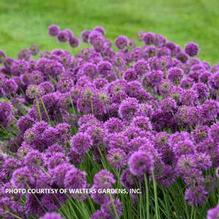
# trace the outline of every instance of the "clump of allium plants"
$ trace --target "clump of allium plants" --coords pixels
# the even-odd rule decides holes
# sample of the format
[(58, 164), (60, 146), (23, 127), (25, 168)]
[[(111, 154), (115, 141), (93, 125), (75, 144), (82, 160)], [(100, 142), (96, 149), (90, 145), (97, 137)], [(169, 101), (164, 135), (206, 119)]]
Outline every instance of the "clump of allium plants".
[[(36, 46), (20, 51), (16, 59), (8, 57), (2, 50), (0, 54), (0, 184), (0, 217), (6, 219), (32, 219), (36, 218), (47, 219), (157, 219), (219, 219), (219, 124), (218, 120), (219, 110), (219, 65), (212, 65), (197, 58), (199, 47), (196, 43), (190, 42), (183, 48), (158, 34), (147, 32), (138, 33), (138, 43), (124, 35), (119, 36), (113, 41), (107, 39), (104, 28), (100, 27), (83, 31), (80, 37), (76, 37), (70, 29), (61, 30), (57, 25), (50, 25), (48, 31), (50, 36), (62, 43), (68, 43), (72, 49), (83, 43), (83, 49), (76, 53), (59, 49), (44, 52), (39, 50)], [(54, 192), (36, 192), (46, 190)], [(33, 191), (31, 192), (14, 192), (16, 191)]]

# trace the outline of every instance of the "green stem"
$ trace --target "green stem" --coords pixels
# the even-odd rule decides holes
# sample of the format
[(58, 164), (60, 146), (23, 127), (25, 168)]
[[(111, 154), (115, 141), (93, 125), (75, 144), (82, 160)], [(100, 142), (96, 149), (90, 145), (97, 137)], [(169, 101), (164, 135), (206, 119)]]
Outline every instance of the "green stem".
[(159, 219), (159, 214), (158, 205), (157, 190), (157, 186), (154, 174), (153, 170), (152, 172), (153, 186), (154, 193), (155, 207), (155, 218), (158, 219)]
[(40, 100), (43, 107), (45, 113), (48, 121), (51, 126), (51, 122), (47, 109), (46, 108), (43, 100), (41, 96), (40, 99)]
[(41, 122), (42, 118), (42, 117), (40, 109), (40, 105), (39, 104), (38, 99), (36, 99), (36, 104), (38, 115), (40, 119)]
[(21, 217), (13, 213), (8, 211), (9, 212), (5, 212), (7, 213), (14, 217), (14, 218), (19, 219), (23, 219)]
[(115, 219), (119, 219), (118, 213), (116, 207), (114, 203), (114, 198), (113, 200), (112, 194), (109, 193), (110, 199), (112, 203), (112, 205), (115, 215)]
[(149, 219), (150, 219), (150, 213), (149, 198), (149, 191), (148, 184), (148, 180), (145, 174), (144, 177), (145, 185), (146, 199), (146, 218)]

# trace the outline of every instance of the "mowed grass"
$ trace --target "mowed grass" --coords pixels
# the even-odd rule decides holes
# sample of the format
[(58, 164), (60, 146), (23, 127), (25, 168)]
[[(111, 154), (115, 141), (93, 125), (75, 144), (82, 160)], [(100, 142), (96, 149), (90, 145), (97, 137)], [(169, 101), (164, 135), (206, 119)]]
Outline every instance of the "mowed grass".
[(28, 47), (34, 44), (39, 45), (42, 50), (49, 50), (56, 47), (69, 48), (67, 45), (58, 45), (56, 41), (47, 35), (47, 25), (54, 23), (58, 24), (63, 28), (71, 28), (77, 36), (81, 30), (99, 25), (104, 26), (110, 39), (114, 39), (118, 34), (125, 34), (132, 38), (136, 38), (137, 31), (153, 31), (165, 35), (168, 39), (173, 41), (182, 46), (189, 41), (195, 41), (200, 45), (201, 49), (200, 57), (212, 64), (219, 62), (219, 15), (218, 11), (219, 7), (219, 0), (0, 0), (0, 49), (2, 49), (9, 55), (14, 57), (20, 49)]

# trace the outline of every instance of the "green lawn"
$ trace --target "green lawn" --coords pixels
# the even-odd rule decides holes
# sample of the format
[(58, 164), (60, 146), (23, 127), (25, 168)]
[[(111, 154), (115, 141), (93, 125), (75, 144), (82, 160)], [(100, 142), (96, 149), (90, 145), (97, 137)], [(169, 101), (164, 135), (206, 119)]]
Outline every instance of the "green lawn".
[[(136, 32), (143, 30), (156, 32), (164, 35), (168, 38), (183, 46), (187, 41), (194, 41), (200, 44), (201, 50), (200, 57), (212, 63), (217, 63), (219, 60), (219, 15), (218, 11), (219, 7), (219, 0), (89, 0), (0, 0), (0, 49), (3, 49), (8, 55), (15, 56), (18, 50), (29, 46), (33, 44), (39, 45), (41, 49), (51, 49), (58, 46), (56, 41), (47, 35), (47, 26), (52, 23), (57, 23), (63, 28), (69, 27), (78, 35), (82, 29), (90, 28), (96, 25), (103, 25), (106, 29), (108, 37), (112, 39), (119, 34), (124, 34), (134, 38), (136, 37)], [(67, 48), (67, 46), (61, 45), (61, 47)]]

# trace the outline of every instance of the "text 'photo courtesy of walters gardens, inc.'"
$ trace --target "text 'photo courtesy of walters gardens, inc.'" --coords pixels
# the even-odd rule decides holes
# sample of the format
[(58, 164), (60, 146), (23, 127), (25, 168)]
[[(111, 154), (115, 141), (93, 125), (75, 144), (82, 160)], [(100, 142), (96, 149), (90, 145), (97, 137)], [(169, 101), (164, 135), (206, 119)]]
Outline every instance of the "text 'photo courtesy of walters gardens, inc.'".
[(97, 194), (95, 193), (102, 194), (141, 194), (141, 189), (135, 189), (137, 188), (126, 190), (128, 189), (123, 189), (105, 188), (101, 188), (97, 189), (93, 188), (87, 189), (86, 188), (70, 189), (61, 188), (57, 189), (47, 188), (27, 189), (21, 188), (23, 189), (5, 189), (5, 193), (8, 194), (27, 194), (25, 193), (32, 194)]

